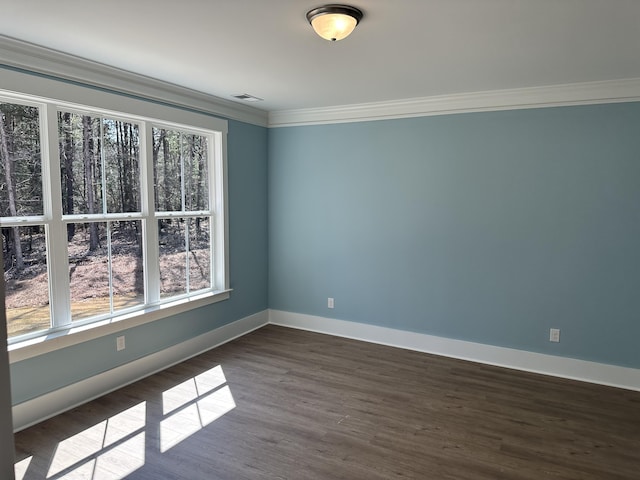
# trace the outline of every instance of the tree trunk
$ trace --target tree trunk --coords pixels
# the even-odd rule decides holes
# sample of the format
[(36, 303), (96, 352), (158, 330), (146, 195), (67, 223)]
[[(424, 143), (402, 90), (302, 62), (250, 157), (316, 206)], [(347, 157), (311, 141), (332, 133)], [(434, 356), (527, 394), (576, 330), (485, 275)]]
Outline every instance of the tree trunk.
[[(164, 136), (164, 132), (162, 129), (160, 135), (157, 142), (154, 134), (153, 155), (153, 163), (154, 185), (153, 191), (154, 193), (154, 209), (159, 211), (160, 207), (159, 202), (158, 165), (158, 161), (159, 151), (163, 141)], [(159, 234), (162, 230), (162, 221), (158, 219), (158, 228)]]
[[(198, 168), (196, 195), (196, 209), (201, 210), (205, 210), (205, 202), (203, 198), (203, 183), (207, 179), (203, 179), (204, 171), (205, 171), (204, 164), (205, 153), (207, 152), (206, 147), (206, 142), (203, 146), (204, 139), (200, 137), (198, 153), (198, 160), (197, 164)], [(196, 233), (199, 239), (201, 232), (201, 217), (196, 217)]]
[(153, 152), (152, 151), (153, 159), (153, 163), (154, 185), (155, 185), (154, 192), (154, 208), (159, 210), (158, 183), (158, 157), (160, 148), (162, 144), (162, 140), (164, 137), (164, 133), (161, 133), (156, 143), (155, 135), (154, 137)]
[(126, 193), (128, 189), (126, 181), (127, 173), (126, 161), (124, 153), (126, 140), (125, 137), (124, 128), (122, 122), (118, 121), (116, 124), (116, 148), (117, 154), (118, 176), (119, 188), (120, 196), (119, 200), (120, 204), (119, 209), (114, 211), (123, 212), (128, 211), (127, 206)]
[[(10, 216), (17, 217), (16, 198), (16, 188), (14, 174), (14, 160), (10, 154), (8, 146), (7, 133), (5, 126), (6, 115), (0, 116), (0, 146), (2, 154), (5, 160), (5, 175), (8, 193), (8, 197)], [(12, 227), (12, 231), (16, 264), (16, 268), (21, 271), (24, 267), (24, 262), (22, 252), (19, 227)]]
[[(93, 140), (91, 124), (91, 117), (87, 116), (83, 116), (83, 157), (85, 169), (85, 179), (87, 194), (88, 214), (94, 214), (96, 209), (93, 186), (93, 167), (92, 162)], [(98, 249), (99, 244), (97, 223), (90, 221), (89, 226), (90, 236), (89, 251), (92, 252)]]
[(137, 198), (137, 193), (139, 190), (139, 178), (138, 171), (136, 167), (137, 159), (135, 143), (136, 138), (134, 132), (133, 124), (128, 124), (128, 153), (127, 158), (128, 162), (128, 173), (127, 180), (128, 184), (127, 193), (128, 211), (138, 211), (139, 208)]
[[(64, 142), (62, 150), (64, 157), (64, 166), (65, 170), (64, 177), (65, 198), (66, 214), (71, 215), (74, 213), (74, 200), (73, 196), (74, 184), (74, 173), (73, 169), (74, 153), (73, 139), (71, 131), (71, 114), (67, 112), (63, 114)], [(67, 226), (67, 235), (69, 243), (75, 235), (75, 224), (70, 222)]]
[(163, 172), (164, 202), (164, 210), (167, 211), (171, 210), (169, 201), (170, 193), (169, 178), (168, 163), (170, 159), (170, 155), (168, 142), (166, 137), (167, 136), (163, 135), (161, 140), (163, 149)]

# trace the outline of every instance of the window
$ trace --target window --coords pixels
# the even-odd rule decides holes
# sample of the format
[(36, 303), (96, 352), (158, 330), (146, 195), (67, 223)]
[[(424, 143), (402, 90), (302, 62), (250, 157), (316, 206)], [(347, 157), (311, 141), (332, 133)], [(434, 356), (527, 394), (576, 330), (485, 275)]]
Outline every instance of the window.
[(152, 118), (7, 93), (0, 97), (0, 220), (4, 261), (5, 295), (9, 343), (18, 342), (79, 326), (91, 325), (147, 315), (161, 307), (169, 313), (172, 306), (182, 305), (181, 310), (227, 297), (228, 279), (225, 212), (224, 131), (203, 127), (200, 118), (197, 125), (171, 123), (167, 118)]
[(160, 294), (162, 298), (199, 290), (210, 286), (210, 222), (207, 213), (209, 206), (208, 193), (207, 140), (205, 136), (160, 128), (153, 128), (155, 196), (154, 200), (159, 238), (160, 278), (161, 283)]

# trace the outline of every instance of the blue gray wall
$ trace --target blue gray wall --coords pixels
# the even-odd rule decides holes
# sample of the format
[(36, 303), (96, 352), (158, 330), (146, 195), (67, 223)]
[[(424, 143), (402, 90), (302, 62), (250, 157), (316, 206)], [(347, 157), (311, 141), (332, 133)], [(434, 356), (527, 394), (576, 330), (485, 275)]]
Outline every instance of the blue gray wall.
[[(269, 135), (269, 306), (273, 309), (323, 316), (499, 346), (640, 368), (640, 103), (631, 103), (464, 114), (383, 121), (271, 129)], [(552, 344), (548, 340), (550, 326), (562, 329), (561, 344)], [(327, 297), (335, 297), (335, 310), (327, 310)]]
[[(10, 365), (14, 405), (178, 343), (269, 307), (490, 344), (640, 368), (640, 294), (640, 133), (640, 103), (619, 104), (466, 114), (385, 121), (271, 129), (230, 121), (228, 139), (231, 300), (126, 331), (128, 348), (116, 356), (113, 337), (101, 338)], [(548, 343), (548, 328), (562, 328), (562, 343)], [(328, 311), (325, 299), (335, 297), (337, 308)]]
[(100, 338), (12, 364), (11, 369), (11, 385), (14, 405), (46, 393), (195, 337), (223, 325), (267, 309), (267, 297), (267, 129), (229, 120), (228, 145), (228, 174), (230, 261), (231, 299), (118, 333), (127, 335), (127, 349), (122, 352), (115, 352), (115, 335)]

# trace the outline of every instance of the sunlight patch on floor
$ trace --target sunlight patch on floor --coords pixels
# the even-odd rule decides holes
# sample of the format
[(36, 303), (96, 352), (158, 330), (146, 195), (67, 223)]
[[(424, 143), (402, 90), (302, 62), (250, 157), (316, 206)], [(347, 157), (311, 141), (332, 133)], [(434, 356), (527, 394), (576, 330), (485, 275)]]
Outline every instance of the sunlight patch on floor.
[(191, 402), (201, 396), (225, 384), (226, 379), (221, 366), (217, 366), (178, 385), (162, 393), (163, 411), (164, 416), (175, 410)]
[[(113, 458), (113, 451), (122, 451), (121, 446), (126, 445), (131, 446), (131, 441), (140, 436), (139, 432), (143, 432), (146, 422), (146, 403), (142, 402), (59, 443), (52, 461), (46, 478), (81, 478), (98, 479), (95, 475), (87, 477), (82, 476), (87, 470), (87, 464), (93, 464), (102, 457)], [(129, 457), (134, 456), (134, 462), (127, 458), (126, 464), (135, 465), (135, 469), (124, 472), (125, 476), (144, 464), (144, 440), (139, 450), (126, 448)], [(95, 464), (91, 470), (96, 471)], [(112, 476), (109, 478), (124, 478)], [(66, 473), (73, 474), (69, 477)], [(59, 476), (62, 472), (63, 476)]]
[(174, 413), (160, 422), (160, 444), (161, 452), (165, 452), (233, 409), (236, 405), (228, 385), (217, 390), (202, 397), (193, 396), (192, 403)]
[(23, 480), (31, 462), (34, 456), (30, 456), (14, 464), (15, 478), (17, 480)]
[[(141, 402), (59, 442), (50, 456), (34, 454), (14, 464), (16, 480), (24, 480), (37, 477), (49, 480), (122, 480), (144, 466), (147, 453), (159, 450), (163, 453), (199, 431), (233, 409), (236, 405), (222, 368), (218, 365), (161, 393), (161, 404)], [(161, 407), (162, 415), (160, 419), (154, 420), (154, 407)], [(46, 476), (39, 472), (40, 467), (46, 470)]]
[(118, 480), (123, 479), (145, 465), (145, 432), (142, 432), (106, 451), (96, 458), (96, 467), (92, 480)]

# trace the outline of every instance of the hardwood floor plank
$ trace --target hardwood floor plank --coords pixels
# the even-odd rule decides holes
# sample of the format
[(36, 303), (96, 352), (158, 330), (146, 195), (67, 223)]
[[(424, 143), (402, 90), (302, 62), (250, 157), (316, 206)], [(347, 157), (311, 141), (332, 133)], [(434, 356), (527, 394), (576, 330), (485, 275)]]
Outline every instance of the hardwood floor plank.
[(21, 480), (74, 478), (155, 480), (162, 479), (305, 479), (399, 479), (540, 480), (628, 480), (640, 478), (640, 393), (532, 374), (270, 325), (211, 351), (16, 434), (16, 451)]

